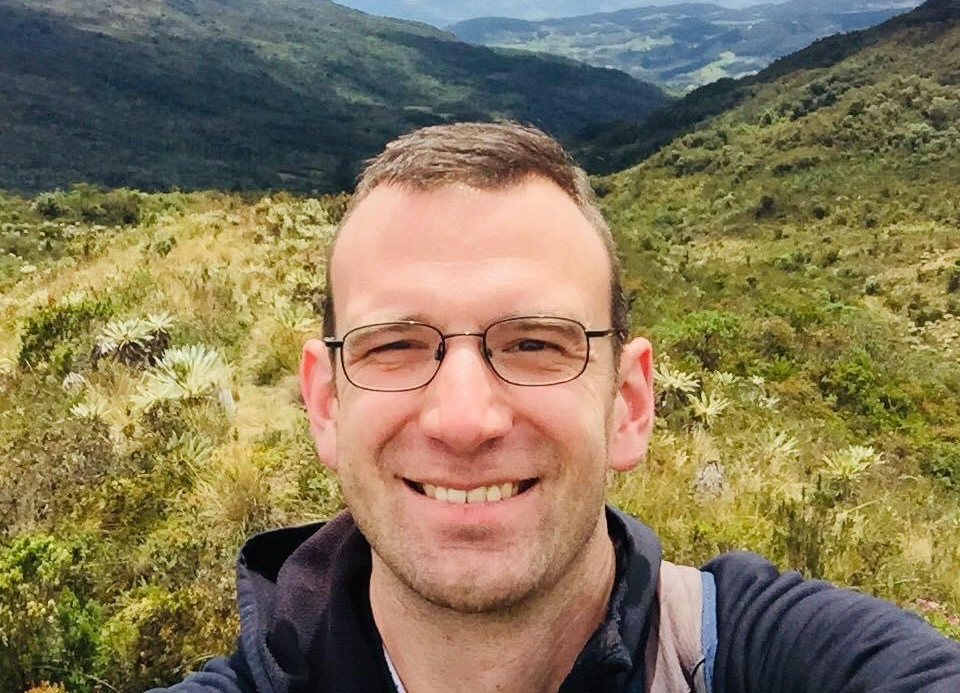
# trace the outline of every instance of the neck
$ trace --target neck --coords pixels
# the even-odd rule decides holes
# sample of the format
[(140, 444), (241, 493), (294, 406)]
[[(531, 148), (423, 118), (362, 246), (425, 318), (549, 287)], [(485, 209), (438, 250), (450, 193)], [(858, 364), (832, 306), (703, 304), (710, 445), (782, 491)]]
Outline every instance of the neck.
[(615, 574), (615, 555), (603, 515), (596, 531), (576, 564), (554, 585), (513, 608), (509, 612), (461, 613), (427, 602), (396, 579), (374, 552), (370, 588), (371, 608), (386, 649), (408, 693), (434, 693), (453, 689), (474, 691), (478, 693), (553, 693), (558, 690), (584, 645), (605, 617)]

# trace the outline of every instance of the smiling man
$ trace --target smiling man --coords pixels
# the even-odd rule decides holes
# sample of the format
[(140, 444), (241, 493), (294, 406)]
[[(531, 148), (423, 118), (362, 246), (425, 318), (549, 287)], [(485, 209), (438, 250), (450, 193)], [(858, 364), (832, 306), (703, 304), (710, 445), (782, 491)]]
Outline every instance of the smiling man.
[(662, 562), (656, 537), (641, 523), (604, 505), (606, 474), (630, 469), (644, 457), (653, 422), (651, 346), (643, 337), (627, 341), (618, 263), (609, 230), (594, 205), (587, 179), (556, 142), (536, 129), (510, 124), (459, 124), (422, 129), (397, 140), (367, 166), (329, 257), (325, 336), (304, 347), (302, 390), (319, 458), (338, 475), (348, 510), (324, 525), (278, 530), (251, 539), (242, 553), (237, 575), (242, 633), (234, 656), (214, 660), (171, 691), (344, 692), (686, 693), (690, 691), (897, 692), (960, 691), (960, 645), (941, 637), (919, 619), (881, 601), (778, 571), (760, 557), (743, 553), (719, 557), (700, 570)]

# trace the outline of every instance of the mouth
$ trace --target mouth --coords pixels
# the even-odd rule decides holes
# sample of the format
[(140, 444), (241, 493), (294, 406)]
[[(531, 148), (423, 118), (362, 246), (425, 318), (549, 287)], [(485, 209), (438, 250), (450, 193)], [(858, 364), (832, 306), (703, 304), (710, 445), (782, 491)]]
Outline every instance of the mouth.
[(540, 481), (536, 478), (526, 479), (498, 484), (461, 489), (420, 482), (404, 478), (404, 483), (418, 494), (423, 495), (438, 501), (457, 504), (465, 504), (488, 503), (504, 501), (527, 492)]

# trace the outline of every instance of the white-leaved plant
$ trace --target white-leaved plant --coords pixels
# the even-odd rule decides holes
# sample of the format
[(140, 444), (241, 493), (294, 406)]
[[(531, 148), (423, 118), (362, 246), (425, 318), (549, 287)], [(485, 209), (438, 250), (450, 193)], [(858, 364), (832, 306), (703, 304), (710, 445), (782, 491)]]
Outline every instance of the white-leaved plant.
[(273, 305), (273, 317), (282, 327), (298, 332), (309, 332), (319, 328), (319, 323), (314, 314), (303, 304), (293, 302), (285, 297), (279, 295), (274, 298)]
[(691, 408), (695, 417), (701, 421), (708, 427), (712, 427), (721, 413), (731, 404), (731, 401), (721, 395), (709, 394), (705, 392), (701, 392), (700, 396), (691, 399)]
[(882, 456), (871, 447), (856, 445), (851, 445), (830, 455), (825, 455), (823, 459), (824, 465), (824, 474), (828, 477), (843, 483), (852, 483), (858, 481), (869, 469), (883, 462)]
[(763, 460), (775, 464), (785, 462), (795, 458), (798, 454), (798, 442), (796, 438), (782, 431), (778, 432), (770, 428), (760, 440), (760, 455)]
[(74, 417), (81, 419), (99, 419), (103, 420), (109, 412), (109, 408), (108, 404), (104, 399), (96, 397), (91, 397), (72, 406), (69, 413)]
[(132, 346), (142, 347), (153, 337), (153, 330), (147, 322), (139, 318), (133, 318), (122, 320), (114, 320), (107, 323), (100, 331), (95, 341), (96, 347), (101, 354), (113, 354)]
[(167, 311), (160, 311), (162, 312), (149, 314), (142, 320), (151, 330), (154, 333), (162, 332), (166, 333), (170, 331), (174, 324), (174, 319)]
[(692, 394), (699, 388), (700, 384), (699, 378), (696, 374), (679, 371), (671, 368), (669, 362), (663, 361), (654, 367), (654, 380), (656, 388), (662, 392), (667, 393), (673, 393)]
[(168, 349), (155, 367), (145, 372), (139, 389), (132, 399), (134, 406), (141, 411), (148, 410), (160, 402), (180, 400), (194, 400), (229, 389), (231, 370), (218, 350), (202, 345), (188, 345)]

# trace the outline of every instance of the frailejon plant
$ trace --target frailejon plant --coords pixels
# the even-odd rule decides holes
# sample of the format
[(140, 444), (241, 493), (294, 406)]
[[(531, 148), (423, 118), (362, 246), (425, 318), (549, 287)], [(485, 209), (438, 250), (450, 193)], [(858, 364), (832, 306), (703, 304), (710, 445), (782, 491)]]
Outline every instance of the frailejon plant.
[(874, 467), (882, 463), (884, 458), (871, 447), (859, 445), (851, 445), (822, 458), (823, 463), (822, 472), (828, 488), (832, 488), (836, 494), (837, 498), (847, 498), (851, 493), (854, 486), (861, 482), (865, 474)]
[(686, 372), (673, 368), (668, 359), (661, 359), (654, 369), (654, 382), (656, 390), (656, 406), (658, 411), (665, 415), (674, 410), (686, 402), (700, 387), (699, 376), (693, 373)]
[(144, 366), (156, 364), (169, 343), (169, 331), (174, 322), (169, 314), (163, 312), (149, 315), (145, 318), (133, 318), (108, 322), (100, 331), (96, 339), (92, 355), (94, 362), (101, 358), (111, 357), (129, 365)]
[(215, 395), (224, 400), (223, 391), (229, 392), (232, 371), (219, 351), (203, 345), (189, 345), (168, 349), (155, 367), (146, 371), (139, 389), (133, 398), (134, 407), (145, 412), (160, 402), (182, 400), (189, 401)]
[(731, 405), (732, 401), (724, 396), (712, 393), (701, 392), (699, 397), (691, 398), (690, 407), (692, 412), (696, 418), (705, 424), (708, 428), (713, 426), (716, 422), (721, 413)]

